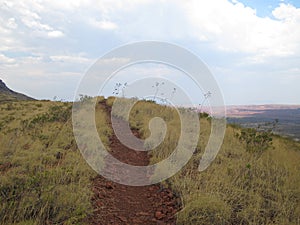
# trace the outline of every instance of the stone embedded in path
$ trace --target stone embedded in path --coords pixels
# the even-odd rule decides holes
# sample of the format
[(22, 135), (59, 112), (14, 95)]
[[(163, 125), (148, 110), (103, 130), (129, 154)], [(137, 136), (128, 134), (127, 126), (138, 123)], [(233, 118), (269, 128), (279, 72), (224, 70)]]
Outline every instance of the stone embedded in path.
[(155, 213), (155, 215), (156, 219), (160, 220), (166, 216), (162, 213), (163, 212), (158, 211)]

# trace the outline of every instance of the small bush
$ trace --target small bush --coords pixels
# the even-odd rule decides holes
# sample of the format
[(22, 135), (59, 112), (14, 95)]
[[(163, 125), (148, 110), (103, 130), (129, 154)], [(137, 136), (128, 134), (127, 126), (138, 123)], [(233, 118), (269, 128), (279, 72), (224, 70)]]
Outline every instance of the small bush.
[(83, 95), (81, 94), (79, 98), (79, 101), (82, 102), (90, 101), (92, 98), (92, 97), (87, 95)]
[(106, 104), (111, 107), (112, 107), (115, 100), (115, 97), (108, 97), (106, 101)]
[(250, 152), (262, 152), (269, 148), (272, 144), (272, 133), (267, 131), (257, 131), (256, 129), (252, 128), (243, 128), (240, 134), (237, 134), (238, 139), (242, 142), (246, 144), (246, 150)]
[(204, 112), (202, 113), (200, 113), (200, 118), (208, 118), (210, 115), (208, 113)]

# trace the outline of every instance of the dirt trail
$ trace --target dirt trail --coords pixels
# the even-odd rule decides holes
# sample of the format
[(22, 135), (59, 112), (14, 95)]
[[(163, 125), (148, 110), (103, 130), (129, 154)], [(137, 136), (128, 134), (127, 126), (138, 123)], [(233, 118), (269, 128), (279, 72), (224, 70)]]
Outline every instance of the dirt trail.
[[(89, 219), (89, 224), (98, 224), (105, 225), (109, 224), (120, 225), (126, 224), (131, 225), (136, 225), (141, 224), (145, 225), (156, 224), (176, 224), (176, 219), (175, 214), (180, 210), (180, 198), (168, 188), (164, 188), (159, 184), (148, 186), (135, 187), (118, 184), (108, 180), (99, 175), (93, 181), (93, 189), (94, 195), (92, 199), (92, 203), (94, 208), (94, 214)], [(134, 165), (149, 165), (149, 157), (146, 152), (140, 151), (135, 151), (123, 146), (115, 135), (112, 135), (110, 142), (111, 153), (114, 157), (123, 162)], [(119, 119), (116, 124), (119, 130), (125, 129), (125, 122)], [(110, 113), (110, 108), (103, 104), (101, 105), (106, 108), (108, 113)], [(133, 131), (134, 135), (138, 136), (137, 132)]]

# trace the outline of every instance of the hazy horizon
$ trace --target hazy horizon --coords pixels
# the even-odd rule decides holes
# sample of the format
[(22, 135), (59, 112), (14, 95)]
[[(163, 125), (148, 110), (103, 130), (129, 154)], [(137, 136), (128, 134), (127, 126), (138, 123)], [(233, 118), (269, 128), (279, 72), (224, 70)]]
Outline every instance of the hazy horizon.
[[(147, 40), (156, 40), (172, 43), (187, 49), (195, 54), (208, 66), (215, 78), (223, 94), (225, 105), (258, 105), (271, 104), (300, 105), (300, 67), (299, 63), (300, 51), (300, 2), (295, 0), (277, 0), (259, 1), (241, 0), (187, 1), (126, 1), (63, 1), (12, 1), (0, 0), (0, 78), (12, 89), (38, 99), (60, 99), (72, 101), (80, 80), (97, 59), (116, 47), (129, 43)], [(199, 105), (204, 93), (193, 92), (190, 82), (170, 68), (164, 68), (160, 65), (150, 68), (146, 65), (139, 67), (129, 67), (121, 82), (131, 82), (142, 76), (150, 76), (173, 79), (175, 73), (175, 80), (195, 98), (199, 98)], [(114, 84), (109, 84), (105, 94), (109, 95)], [(165, 90), (170, 98), (171, 93)]]

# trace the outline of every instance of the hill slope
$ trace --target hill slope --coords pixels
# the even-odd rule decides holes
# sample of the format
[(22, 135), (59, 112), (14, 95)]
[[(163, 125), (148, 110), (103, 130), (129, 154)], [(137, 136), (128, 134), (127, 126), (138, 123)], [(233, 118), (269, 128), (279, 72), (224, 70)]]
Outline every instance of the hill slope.
[(34, 100), (34, 99), (23, 94), (19, 93), (16, 92), (8, 88), (4, 82), (0, 79), (0, 102), (16, 100)]
[[(15, 102), (0, 102), (0, 203), (0, 224), (91, 224), (95, 212), (104, 214), (105, 209), (114, 204), (115, 210), (112, 215), (107, 213), (106, 217), (131, 214), (119, 213), (122, 209), (131, 209), (127, 205), (115, 204), (121, 201), (108, 201), (111, 192), (117, 190), (115, 184), (107, 185), (100, 179), (93, 179), (98, 176), (89, 166), (81, 155), (74, 138), (73, 134), (71, 114), (72, 103), (41, 101), (17, 101)], [(300, 143), (273, 134), (261, 134), (235, 126), (228, 126), (222, 148), (217, 157), (206, 171), (200, 173), (197, 168), (210, 134), (211, 122), (210, 118), (202, 115), (200, 137), (196, 151), (187, 165), (174, 176), (161, 184), (163, 188), (167, 187), (179, 195), (182, 201), (182, 208), (177, 214), (176, 224), (292, 224), (299, 224), (300, 218), (300, 163)], [(130, 127), (139, 132), (141, 139), (150, 136), (149, 123), (150, 119), (156, 116), (165, 119), (167, 126), (166, 137), (161, 145), (150, 153), (150, 164), (156, 163), (169, 156), (177, 144), (177, 140), (180, 135), (180, 123), (176, 110), (149, 102), (141, 101), (131, 110), (130, 119)], [(113, 98), (99, 100), (96, 107), (95, 118), (97, 131), (104, 145), (113, 153), (113, 131), (109, 124), (109, 114), (107, 108), (112, 106)], [(168, 216), (168, 206), (161, 209), (157, 216)], [(120, 217), (118, 224), (124, 224), (132, 219)], [(98, 213), (97, 224), (102, 220)], [(143, 202), (131, 202), (139, 206)], [(87, 134), (86, 139), (94, 136)], [(159, 168), (164, 172), (167, 168)], [(271, 136), (272, 144), (268, 141)], [(93, 144), (92, 138), (88, 143)], [(140, 217), (149, 215), (139, 214)]]

